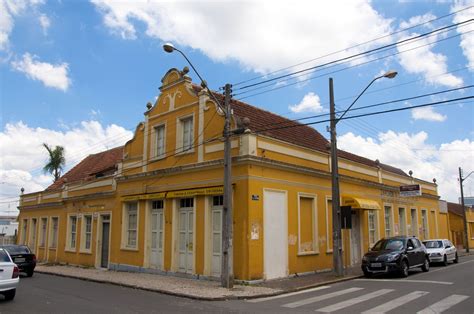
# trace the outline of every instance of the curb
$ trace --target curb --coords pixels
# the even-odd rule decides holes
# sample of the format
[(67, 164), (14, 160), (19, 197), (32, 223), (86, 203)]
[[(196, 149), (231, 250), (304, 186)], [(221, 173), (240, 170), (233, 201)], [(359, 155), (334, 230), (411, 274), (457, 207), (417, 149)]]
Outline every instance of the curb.
[(273, 293), (265, 293), (248, 296), (236, 296), (208, 297), (199, 296), (160, 289), (150, 288), (107, 280), (101, 280), (92, 278), (88, 278), (74, 275), (61, 274), (57, 273), (40, 270), (34, 272), (61, 277), (70, 278), (92, 282), (106, 284), (110, 284), (118, 286), (141, 290), (159, 293), (172, 296), (204, 301), (214, 301), (237, 300), (245, 300), (269, 297), (305, 290), (329, 284), (347, 281), (363, 277), (362, 275), (350, 276), (327, 281), (320, 282), (305, 286), (292, 289), (277, 291)]

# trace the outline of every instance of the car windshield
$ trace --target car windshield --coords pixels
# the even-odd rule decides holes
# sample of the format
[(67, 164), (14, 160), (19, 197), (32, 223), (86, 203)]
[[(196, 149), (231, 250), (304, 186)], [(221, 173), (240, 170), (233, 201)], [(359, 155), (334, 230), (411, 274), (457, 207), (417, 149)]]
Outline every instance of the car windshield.
[(426, 248), (442, 248), (443, 246), (442, 241), (425, 241), (423, 242)]
[(394, 251), (401, 250), (403, 249), (405, 244), (405, 240), (401, 239), (382, 239), (376, 243), (372, 249), (372, 251), (376, 251), (387, 250)]
[(30, 252), (29, 248), (26, 246), (4, 246), (3, 248), (9, 252), (11, 254), (29, 254)]
[(10, 258), (7, 253), (3, 250), (0, 249), (0, 262), (11, 262)]

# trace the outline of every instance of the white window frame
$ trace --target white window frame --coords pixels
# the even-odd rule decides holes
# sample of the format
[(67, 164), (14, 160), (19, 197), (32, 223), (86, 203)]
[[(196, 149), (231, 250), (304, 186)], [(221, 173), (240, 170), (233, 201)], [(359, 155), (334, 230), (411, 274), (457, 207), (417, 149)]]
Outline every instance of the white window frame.
[(415, 234), (408, 234), (411, 236), (419, 237), (419, 233), (418, 212), (418, 208), (416, 207), (410, 207), (410, 212), (411, 228), (413, 231), (413, 223), (414, 223), (412, 218), (412, 211), (415, 210), (416, 216), (415, 215), (416, 223)]
[[(39, 247), (41, 248), (45, 248), (47, 243), (48, 224), (48, 217), (40, 217), (40, 221), (39, 240)], [(43, 227), (44, 225), (44, 229)]]
[(28, 233), (28, 219), (26, 218), (24, 219), (22, 219), (22, 225), (21, 234), (20, 243), (24, 245), (26, 245), (29, 238)]
[[(177, 118), (177, 129), (176, 136), (177, 134), (176, 143), (176, 151), (178, 154), (182, 154), (193, 153), (194, 151), (194, 140), (195, 120), (194, 113), (187, 115)], [(185, 149), (184, 144), (184, 127), (185, 121), (189, 121), (187, 120), (191, 120), (190, 141), (190, 147), (189, 149)]]
[[(421, 210), (421, 214), (423, 233), (423, 238), (424, 240), (429, 239), (429, 219), (428, 210), (424, 208), (422, 208)], [(425, 213), (425, 215), (423, 218), (423, 213)], [(425, 221), (425, 223), (422, 222)], [(426, 229), (425, 227), (426, 224)]]
[[(394, 235), (394, 229), (393, 208), (392, 204), (384, 204), (384, 233), (385, 237), (390, 237)], [(387, 228), (387, 215), (386, 208), (389, 208), (390, 210), (390, 215), (388, 216), (389, 220), (389, 224), (390, 224), (389, 228)], [(387, 233), (388, 230), (388, 235)]]
[[(79, 218), (77, 214), (68, 214), (67, 223), (66, 251), (75, 252), (76, 252), (77, 244), (77, 232), (78, 232), (77, 228), (78, 224), (78, 220)], [(74, 218), (75, 220), (75, 230), (73, 230), (73, 226), (72, 222)], [(71, 245), (74, 240), (74, 246)]]
[(402, 221), (399, 220), (399, 234), (397, 235), (408, 235), (407, 224), (407, 211), (406, 207), (400, 206), (398, 206), (397, 211), (398, 219), (399, 217), (400, 219), (400, 209), (403, 209), (404, 211), (404, 219), (403, 223), (405, 231), (405, 233), (402, 233)]
[[(92, 245), (93, 239), (92, 241), (93, 229), (93, 217), (92, 213), (84, 213), (82, 216), (81, 227), (81, 231), (80, 252), (83, 253), (91, 253), (92, 251)], [(87, 218), (90, 218), (90, 230), (88, 233), (87, 231)], [(89, 234), (90, 238), (89, 243), (89, 248), (86, 247), (87, 239), (87, 235)]]
[[(378, 238), (378, 222), (377, 211), (375, 210), (368, 210), (368, 225), (367, 223), (368, 233), (369, 247), (373, 247), (373, 245), (377, 242)], [(372, 215), (374, 220), (373, 223), (374, 223), (373, 230), (371, 227), (370, 220)], [(371, 239), (371, 234), (373, 231), (373, 239)]]
[[(317, 201), (317, 195), (313, 194), (303, 193), (298, 193), (298, 255), (304, 255), (319, 254), (318, 232)], [(312, 199), (312, 240), (312, 249), (309, 251), (302, 251), (301, 234), (301, 198), (307, 198)]]
[[(58, 246), (59, 226), (59, 217), (57, 216), (54, 216), (50, 217), (50, 223), (48, 241), (48, 248), (56, 250)], [(55, 218), (57, 222), (57, 227), (56, 234), (54, 234), (54, 222)]]
[[(140, 206), (139, 201), (135, 201), (131, 202), (127, 202), (123, 203), (122, 226), (122, 233), (121, 250), (131, 250), (136, 251), (138, 250), (139, 234), (139, 215), (140, 209), (139, 211)], [(129, 224), (130, 214), (131, 211), (135, 211), (136, 221), (135, 228), (130, 228)], [(131, 231), (135, 231), (135, 243), (133, 246), (129, 241), (129, 235)], [(128, 208), (132, 204), (136, 204), (136, 208)]]
[(328, 204), (330, 200), (332, 205), (332, 197), (328, 196), (325, 197), (326, 221), (326, 253), (332, 253), (333, 251), (332, 245), (333, 245), (332, 241), (330, 241), (330, 235), (331, 233), (329, 231), (331, 226), (331, 230), (332, 228), (332, 223), (330, 227), (329, 220), (330, 213), (332, 218), (332, 208), (330, 208), (329, 209)]
[[(152, 154), (151, 158), (154, 159), (162, 159), (166, 157), (166, 122), (155, 125), (153, 128), (153, 132), (154, 136), (153, 137), (152, 150)], [(158, 135), (159, 130), (163, 130), (162, 149), (163, 150), (159, 151), (159, 145), (158, 141), (159, 139)]]

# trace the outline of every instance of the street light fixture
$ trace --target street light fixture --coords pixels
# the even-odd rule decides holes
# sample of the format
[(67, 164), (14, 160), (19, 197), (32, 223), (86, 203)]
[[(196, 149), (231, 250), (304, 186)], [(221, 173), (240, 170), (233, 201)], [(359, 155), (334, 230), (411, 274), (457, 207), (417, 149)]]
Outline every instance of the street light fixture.
[(225, 115), (225, 121), (223, 134), (224, 138), (224, 189), (223, 202), (222, 245), (221, 283), (224, 288), (233, 288), (234, 281), (233, 268), (233, 211), (232, 204), (231, 161), (231, 135), (237, 132), (232, 132), (231, 127), (231, 107), (230, 109), (231, 87), (230, 83), (225, 85), (225, 90), (224, 107), (221, 103), (210, 90), (206, 82), (201, 76), (194, 66), (184, 53), (170, 43), (163, 44), (163, 50), (168, 53), (172, 53), (174, 51), (178, 51), (187, 61), (201, 81), (201, 85), (224, 113)]
[(331, 144), (331, 164), (332, 186), (332, 206), (333, 228), (333, 264), (334, 272), (339, 276), (343, 276), (342, 244), (341, 229), (340, 191), (339, 186), (338, 161), (336, 131), (336, 125), (344, 116), (371, 85), (377, 80), (383, 78), (393, 78), (397, 75), (397, 71), (389, 71), (384, 74), (373, 79), (361, 92), (339, 118), (336, 118), (335, 111), (333, 79), (329, 77), (330, 108), (330, 122)]

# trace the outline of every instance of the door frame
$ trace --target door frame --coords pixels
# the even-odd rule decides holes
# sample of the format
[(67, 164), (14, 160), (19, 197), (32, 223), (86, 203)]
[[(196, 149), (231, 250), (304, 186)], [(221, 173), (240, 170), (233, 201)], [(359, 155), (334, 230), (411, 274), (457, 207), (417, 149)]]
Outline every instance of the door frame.
[(166, 233), (165, 231), (166, 227), (166, 218), (165, 214), (166, 210), (166, 199), (155, 199), (147, 201), (145, 206), (146, 210), (146, 215), (145, 213), (146, 221), (144, 230), (145, 234), (145, 248), (143, 266), (145, 268), (150, 268), (151, 242), (151, 229), (152, 205), (152, 201), (159, 201), (159, 200), (163, 201), (163, 209), (162, 207), (163, 221), (162, 251), (161, 262), (161, 267), (157, 270), (164, 270), (164, 265), (165, 257), (164, 259), (165, 251), (165, 247), (166, 239), (165, 241)]
[[(363, 235), (362, 220), (365, 216), (365, 212), (361, 209), (351, 209), (352, 212), (353, 210), (358, 217), (359, 231), (358, 229), (359, 237), (359, 259), (360, 259), (357, 263), (353, 263), (353, 258), (352, 258), (354, 247), (353, 249), (352, 242), (352, 238), (353, 228), (350, 229), (350, 239), (349, 243), (350, 249), (350, 255), (351, 261), (350, 265), (352, 266), (354, 265), (362, 262), (362, 258), (364, 254), (363, 241)], [(354, 224), (351, 225), (354, 226)], [(378, 228), (378, 226), (375, 227)], [(377, 219), (378, 221), (378, 216)]]
[(262, 246), (263, 250), (263, 275), (264, 279), (267, 279), (265, 267), (265, 243), (267, 240), (265, 237), (265, 205), (266, 201), (265, 192), (272, 192), (283, 193), (286, 201), (284, 205), (285, 209), (285, 218), (284, 223), (285, 237), (285, 251), (286, 259), (285, 264), (286, 268), (285, 272), (285, 276), (288, 277), (289, 273), (289, 256), (288, 237), (289, 233), (288, 228), (288, 221), (289, 217), (288, 208), (288, 191), (284, 190), (269, 188), (263, 188), (263, 206), (262, 211), (263, 211), (262, 215), (263, 219), (263, 242)]
[(102, 250), (102, 237), (103, 221), (104, 221), (103, 217), (109, 215), (109, 241), (108, 245), (109, 251), (108, 264), (110, 267), (111, 254), (112, 232), (112, 223), (113, 219), (111, 211), (106, 211), (102, 212), (97, 212), (93, 213), (93, 219), (96, 220), (96, 249), (95, 268), (101, 268)]
[(171, 267), (171, 271), (175, 272), (179, 272), (179, 228), (179, 203), (181, 199), (188, 198), (193, 198), (193, 210), (192, 208), (193, 216), (193, 250), (192, 269), (191, 273), (194, 274), (196, 267), (195, 262), (196, 264), (196, 216), (197, 196), (191, 197), (185, 197), (177, 198), (173, 199), (172, 204), (172, 244)]

